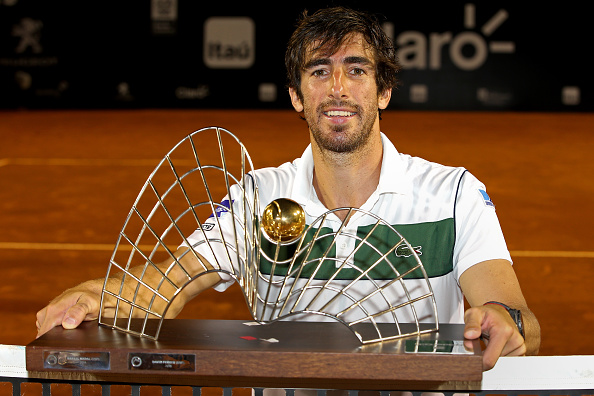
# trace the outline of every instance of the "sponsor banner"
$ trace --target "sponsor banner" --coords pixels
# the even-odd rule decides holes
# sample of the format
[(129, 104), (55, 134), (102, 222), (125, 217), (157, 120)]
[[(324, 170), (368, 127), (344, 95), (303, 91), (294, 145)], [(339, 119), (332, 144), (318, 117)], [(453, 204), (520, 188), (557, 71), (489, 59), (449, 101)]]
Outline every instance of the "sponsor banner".
[(151, 0), (151, 27), (153, 35), (175, 35), (177, 30), (178, 8), (178, 0)]
[[(0, 0), (0, 108), (89, 107), (272, 108), (291, 108), (285, 87), (284, 52), (286, 43), (303, 9), (315, 11), (320, 5), (314, 1), (280, 5), (276, 2), (262, 2), (230, 6), (226, 3), (173, 0), (125, 1), (114, 7), (104, 2), (25, 0)], [(476, 2), (454, 1), (436, 3), (368, 1), (340, 3), (380, 14), (383, 28), (395, 43), (402, 66), (399, 89), (393, 93), (390, 109), (437, 110), (593, 111), (592, 81), (587, 66), (588, 14), (568, 3), (555, 8), (535, 7), (521, 2), (503, 1)]]

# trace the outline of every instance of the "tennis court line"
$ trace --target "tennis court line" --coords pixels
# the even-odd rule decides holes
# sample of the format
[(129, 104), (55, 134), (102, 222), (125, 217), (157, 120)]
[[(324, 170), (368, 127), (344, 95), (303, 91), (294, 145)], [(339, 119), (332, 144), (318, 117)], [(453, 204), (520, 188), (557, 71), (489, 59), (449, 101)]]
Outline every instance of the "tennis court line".
[[(65, 158), (0, 158), (0, 167), (11, 165), (30, 166), (144, 166), (150, 166), (154, 167), (160, 163), (161, 159), (123, 159), (119, 158), (109, 159), (93, 159), (83, 158), (79, 159)], [(188, 159), (175, 159), (176, 164), (194, 166), (196, 165), (196, 160)]]
[[(92, 251), (113, 251), (115, 244), (98, 244), (76, 243), (43, 243), (21, 242), (0, 242), (0, 249), (9, 250), (69, 250)], [(594, 258), (594, 251), (540, 251), (532, 250), (516, 251), (512, 250), (510, 253), (512, 257), (554, 258)], [(155, 245), (141, 245), (140, 250), (152, 250)], [(133, 248), (129, 245), (120, 245), (120, 250), (130, 250)]]
[[(115, 246), (114, 244), (98, 244), (76, 243), (42, 243), (20, 242), (0, 242), (0, 249), (9, 250), (69, 250), (92, 251), (113, 251)], [(141, 250), (151, 250), (155, 246), (140, 245)], [(130, 250), (132, 249), (131, 245), (121, 245), (119, 249), (126, 250)]]
[(510, 251), (511, 257), (532, 257), (555, 258), (594, 258), (594, 252), (590, 251)]

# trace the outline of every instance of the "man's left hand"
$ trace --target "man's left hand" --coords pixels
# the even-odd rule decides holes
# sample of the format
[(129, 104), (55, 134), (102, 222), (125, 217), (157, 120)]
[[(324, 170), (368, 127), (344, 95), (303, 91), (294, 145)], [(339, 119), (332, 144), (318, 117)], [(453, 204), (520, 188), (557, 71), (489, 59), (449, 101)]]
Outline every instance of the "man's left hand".
[(522, 356), (526, 354), (526, 348), (525, 341), (508, 312), (503, 307), (492, 304), (470, 308), (465, 313), (465, 326), (464, 335), (467, 340), (475, 340), (482, 337), (486, 347), (483, 353), (483, 370), (489, 370), (495, 366), (499, 356)]

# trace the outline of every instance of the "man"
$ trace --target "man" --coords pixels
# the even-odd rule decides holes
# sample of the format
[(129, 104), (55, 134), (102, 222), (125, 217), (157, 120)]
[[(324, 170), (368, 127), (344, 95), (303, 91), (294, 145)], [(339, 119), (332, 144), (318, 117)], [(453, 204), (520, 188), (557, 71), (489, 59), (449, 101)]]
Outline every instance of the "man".
[[(379, 113), (388, 106), (398, 70), (394, 49), (375, 18), (363, 13), (339, 7), (322, 10), (310, 16), (305, 14), (289, 43), (285, 59), (289, 78), (289, 92), (294, 109), (302, 114), (309, 128), (311, 144), (301, 158), (293, 163), (257, 173), (266, 201), (289, 195), (301, 203), (311, 218), (324, 211), (347, 207), (360, 208), (391, 217), (390, 223), (412, 225), (440, 223), (440, 234), (451, 236), (451, 240), (439, 241), (452, 256), (435, 260), (445, 262), (444, 270), (430, 280), (437, 296), (439, 316), (449, 322), (465, 322), (465, 337), (470, 340), (482, 337), (487, 345), (483, 355), (483, 369), (493, 368), (499, 356), (537, 354), (540, 343), (540, 329), (537, 320), (527, 306), (513, 269), (494, 209), (487, 200), (484, 186), (464, 169), (445, 167), (399, 154), (389, 140), (380, 132)], [(37, 324), (40, 335), (55, 326), (74, 328), (83, 321), (97, 319), (103, 283), (103, 279), (86, 282), (65, 292), (37, 314)], [(181, 292), (167, 313), (174, 317), (187, 301), (209, 287), (225, 288), (230, 280), (214, 272), (196, 279)], [(199, 272), (213, 267), (203, 255), (182, 255), (188, 249), (180, 249), (178, 254), (185, 266)], [(183, 284), (183, 274), (174, 266), (170, 277)], [(335, 212), (341, 220), (346, 220), (347, 211)], [(471, 307), (463, 313), (463, 295)], [(171, 268), (169, 260), (162, 264), (162, 268)], [(199, 238), (201, 233), (195, 233), (188, 240)], [(119, 286), (120, 279), (108, 280)]]

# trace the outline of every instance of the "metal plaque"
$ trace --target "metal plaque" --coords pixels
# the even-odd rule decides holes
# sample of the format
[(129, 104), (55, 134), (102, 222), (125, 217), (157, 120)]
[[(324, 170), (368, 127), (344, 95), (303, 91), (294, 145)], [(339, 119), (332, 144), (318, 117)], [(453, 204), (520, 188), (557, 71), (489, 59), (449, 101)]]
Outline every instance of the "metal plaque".
[(94, 370), (110, 370), (110, 352), (104, 352), (72, 351), (46, 351), (44, 354), (44, 368), (49, 369), (81, 370), (85, 371)]
[(155, 353), (128, 353), (128, 368), (131, 370), (146, 370), (169, 371), (195, 371), (195, 355), (191, 354), (177, 354)]
[(475, 352), (466, 348), (462, 340), (426, 340), (417, 338), (406, 340), (405, 347), (405, 353), (423, 353), (434, 354), (471, 355)]

